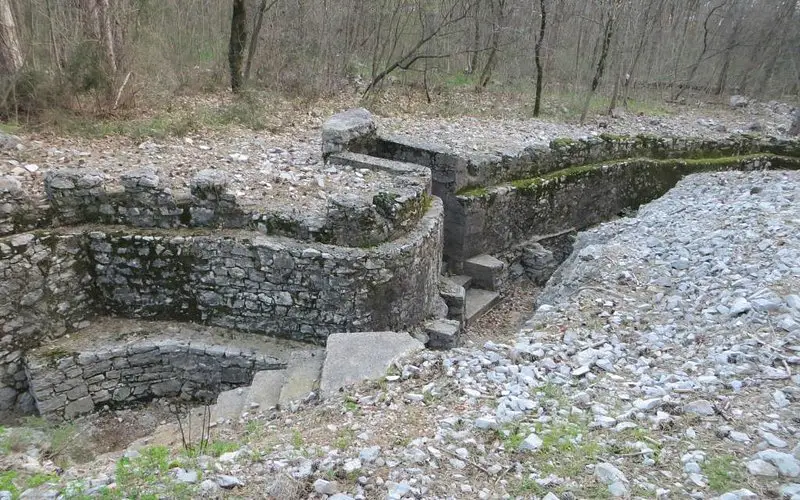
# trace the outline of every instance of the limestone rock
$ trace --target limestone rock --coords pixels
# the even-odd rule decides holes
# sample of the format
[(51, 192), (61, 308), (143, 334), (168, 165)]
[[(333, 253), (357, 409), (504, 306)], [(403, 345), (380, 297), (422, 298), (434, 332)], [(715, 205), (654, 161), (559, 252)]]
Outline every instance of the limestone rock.
[(344, 112), (336, 114), (323, 124), (322, 131), (322, 153), (325, 158), (330, 154), (346, 150), (349, 145), (356, 141), (363, 141), (371, 139), (375, 134), (377, 127), (370, 112), (363, 108), (357, 108), (348, 110)]

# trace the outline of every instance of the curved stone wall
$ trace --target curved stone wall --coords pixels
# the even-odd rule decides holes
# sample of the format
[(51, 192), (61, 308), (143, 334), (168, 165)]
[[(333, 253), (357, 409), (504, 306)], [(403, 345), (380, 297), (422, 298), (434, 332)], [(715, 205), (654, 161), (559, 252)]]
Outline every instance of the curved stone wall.
[(72, 419), (106, 405), (113, 407), (160, 397), (175, 397), (187, 400), (213, 401), (220, 392), (251, 383), (257, 371), (286, 368), (286, 361), (247, 348), (205, 341), (158, 337), (113, 344), (85, 345), (81, 350), (70, 352), (45, 346), (27, 351), (26, 366), (30, 384), (30, 390), (40, 414), (52, 420)]
[(131, 317), (181, 319), (233, 329), (323, 344), (329, 334), (338, 332), (406, 329), (424, 320), (432, 310), (437, 297), (441, 258), (442, 205), (436, 198), (427, 213), (413, 231), (402, 238), (368, 249), (338, 247), (318, 244), (310, 246), (293, 240), (256, 235), (249, 232), (182, 233), (154, 231), (135, 233), (128, 230), (91, 231), (88, 254), (93, 266), (95, 299), (106, 313)]
[[(101, 173), (86, 169), (65, 169), (48, 172), (44, 182), (48, 200), (35, 200), (25, 195), (15, 179), (8, 177), (0, 178), (0, 235), (35, 229), (88, 223), (122, 225), (140, 228), (193, 228), (246, 229), (308, 241), (355, 247), (373, 246), (403, 236), (420, 220), (430, 201), (430, 172), (423, 167), (401, 173), (393, 172), (391, 186), (382, 191), (355, 195), (330, 194), (319, 209), (299, 212), (287, 207), (268, 210), (254, 203), (240, 200), (227, 190), (227, 179), (222, 172), (209, 170), (200, 172), (190, 182), (191, 191), (181, 192), (165, 187), (157, 172), (151, 168), (133, 170), (121, 176), (118, 183)], [(381, 167), (366, 163), (359, 167), (382, 171)]]

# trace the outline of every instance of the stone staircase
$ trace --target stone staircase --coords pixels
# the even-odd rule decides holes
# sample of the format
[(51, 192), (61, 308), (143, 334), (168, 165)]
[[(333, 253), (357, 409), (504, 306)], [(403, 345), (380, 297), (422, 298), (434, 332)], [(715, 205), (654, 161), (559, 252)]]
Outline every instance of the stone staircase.
[(500, 301), (500, 292), (508, 274), (504, 263), (492, 256), (484, 254), (475, 256), (465, 261), (463, 267), (463, 274), (442, 278), (445, 282), (444, 288), (449, 292), (443, 292), (442, 295), (450, 310), (450, 319), (460, 319), (465, 327), (471, 325)]

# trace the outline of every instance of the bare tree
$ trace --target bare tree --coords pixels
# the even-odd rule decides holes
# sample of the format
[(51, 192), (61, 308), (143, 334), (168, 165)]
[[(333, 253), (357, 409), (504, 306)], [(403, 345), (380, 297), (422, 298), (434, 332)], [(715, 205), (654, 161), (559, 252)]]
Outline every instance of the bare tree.
[[(404, 16), (400, 15), (402, 4), (397, 4), (391, 16), (394, 36), (382, 43), (390, 46), (389, 54), (391, 58), (384, 64), (383, 69), (377, 70), (376, 63), (373, 63), (373, 78), (364, 90), (363, 95), (367, 95), (388, 76), (397, 69), (409, 70), (418, 60), (433, 59), (443, 59), (451, 56), (451, 53), (424, 53), (420, 51), (426, 47), (435, 39), (447, 30), (466, 18), (471, 8), (471, 3), (455, 0), (448, 2), (444, 2), (446, 6), (443, 12), (437, 16), (429, 16), (422, 0), (418, 0), (414, 7), (418, 17), (420, 33), (415, 42), (406, 50), (395, 56), (395, 50), (400, 43), (399, 34), (403, 30), (399, 27), (406, 21), (402, 20)], [(375, 54), (381, 49), (380, 39), (376, 38)], [(379, 23), (378, 30), (382, 29)], [(372, 59), (376, 61), (376, 56)]]
[(19, 39), (13, 14), (9, 0), (0, 0), (0, 69), (3, 75), (14, 75), (21, 69), (24, 63), (23, 55), (20, 46)]
[(249, 80), (253, 59), (255, 55), (260, 33), (262, 28), (265, 13), (273, 8), (277, 4), (278, 0), (261, 0), (261, 2), (254, 21), (253, 31), (249, 45), (245, 68), (243, 77), (244, 81)]
[(602, 45), (600, 50), (600, 54), (592, 81), (583, 106), (580, 118), (580, 123), (583, 124), (586, 118), (591, 100), (595, 93), (599, 85), (604, 72), (610, 48), (614, 33), (614, 24), (616, 11), (620, 4), (620, 0), (613, 0), (613, 4), (610, 4), (607, 12), (602, 37)]
[(231, 18), (231, 26), (228, 56), (230, 73), (231, 90), (235, 93), (240, 91), (244, 82), (243, 68), (244, 54), (247, 39), (246, 20), (247, 15), (246, 10), (245, 0), (233, 0), (233, 8)]
[(536, 78), (535, 99), (533, 114), (534, 117), (538, 117), (540, 113), (542, 95), (543, 77), (543, 70), (541, 58), (542, 45), (544, 40), (547, 20), (546, 0), (540, 0), (540, 10), (541, 10), (539, 35), (536, 42), (535, 49)]

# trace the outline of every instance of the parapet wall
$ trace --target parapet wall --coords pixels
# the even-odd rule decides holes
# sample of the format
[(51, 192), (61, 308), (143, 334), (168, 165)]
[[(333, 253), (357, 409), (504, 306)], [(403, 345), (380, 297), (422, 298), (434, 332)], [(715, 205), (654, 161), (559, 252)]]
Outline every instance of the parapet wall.
[(372, 141), (355, 143), (354, 151), (394, 160), (417, 163), (432, 168), (433, 194), (442, 197), (476, 188), (493, 186), (501, 183), (544, 175), (557, 170), (601, 162), (637, 158), (664, 159), (707, 159), (740, 156), (761, 153), (800, 157), (800, 141), (745, 135), (734, 135), (724, 139), (715, 140), (699, 138), (659, 137), (648, 135), (624, 136), (602, 134), (598, 136), (578, 140), (556, 139), (547, 144), (536, 145), (505, 153), (478, 152), (465, 155), (455, 153), (444, 147), (393, 135), (377, 135)]
[(33, 200), (25, 195), (16, 181), (11, 178), (0, 179), (0, 235), (42, 228), (81, 224), (123, 225), (138, 228), (187, 228), (248, 229), (271, 235), (285, 236), (304, 241), (325, 243), (353, 247), (369, 247), (395, 239), (407, 233), (420, 220), (430, 201), (430, 172), (423, 168), (392, 177), (392, 188), (384, 191), (354, 195), (331, 194), (320, 209), (297, 212), (288, 207), (268, 210), (251, 202), (240, 200), (228, 190), (228, 182), (224, 173), (211, 170), (202, 171), (190, 180), (190, 191), (182, 192), (165, 187), (157, 172), (150, 167), (127, 172), (117, 180), (90, 169), (67, 169), (50, 171), (44, 180), (48, 200)]

